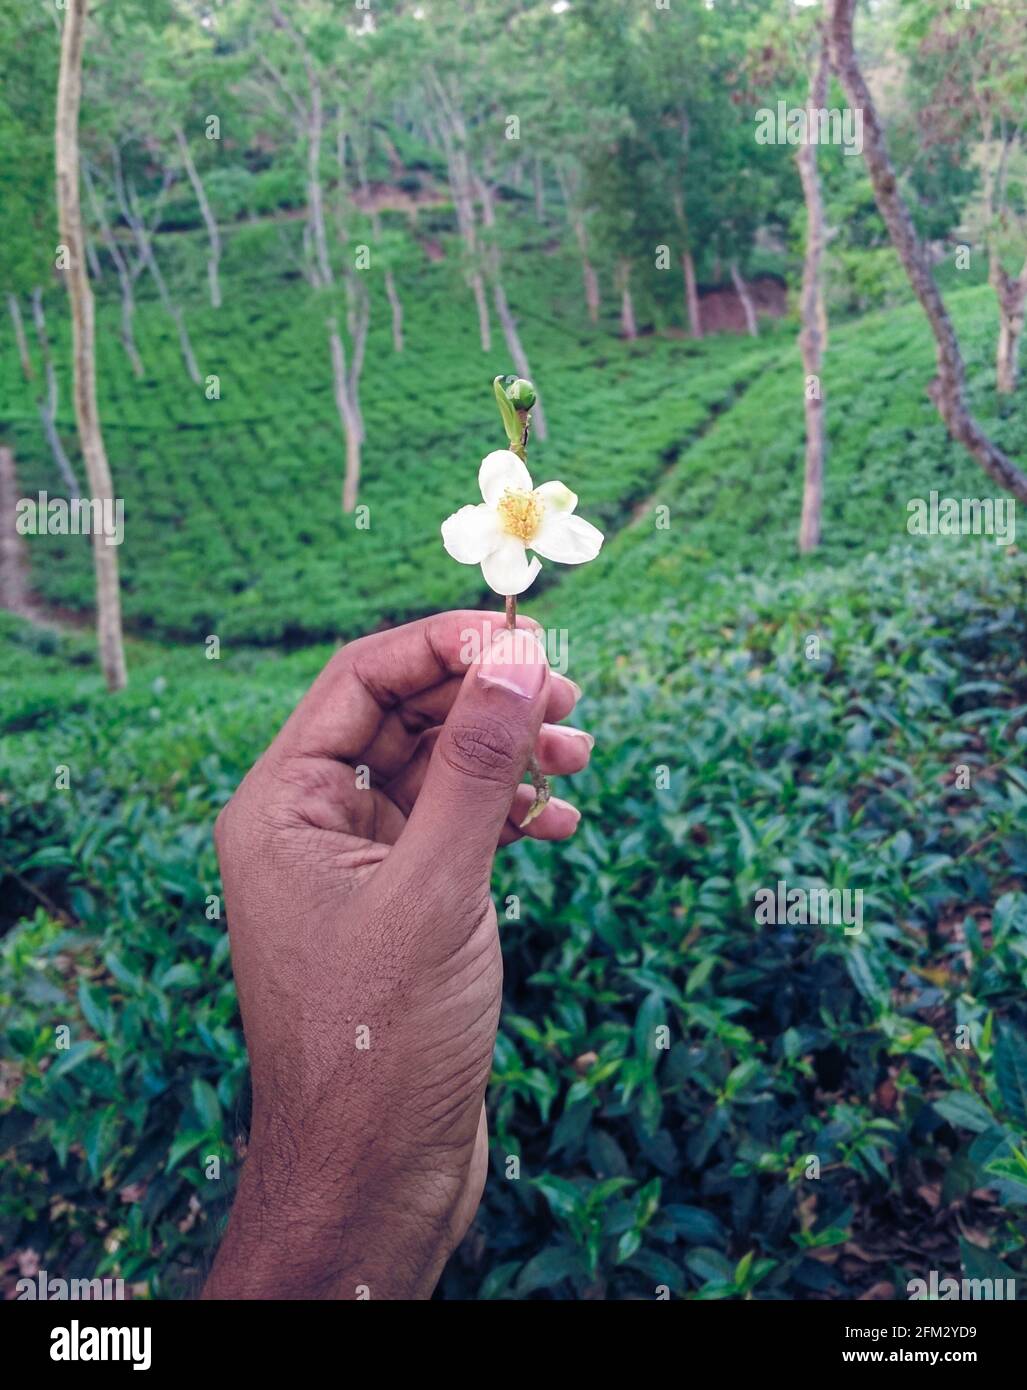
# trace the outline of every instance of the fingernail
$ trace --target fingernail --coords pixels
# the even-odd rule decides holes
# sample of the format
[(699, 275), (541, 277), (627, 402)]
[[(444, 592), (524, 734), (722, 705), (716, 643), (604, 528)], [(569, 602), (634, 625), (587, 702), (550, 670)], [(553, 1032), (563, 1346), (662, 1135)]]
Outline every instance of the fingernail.
[(552, 798), (550, 804), (554, 806), (558, 806), (573, 813), (576, 825), (581, 819), (581, 812), (576, 806), (560, 798)]
[(544, 652), (531, 633), (526, 630), (504, 630), (497, 634), (486, 652), (478, 669), (478, 680), (485, 684), (506, 689), (521, 698), (532, 699), (538, 695), (545, 680), (547, 665)]
[(561, 673), (553, 672), (553, 680), (559, 681), (570, 687), (573, 692), (575, 703), (581, 698), (582, 692), (581, 688), (572, 680)]
[(558, 734), (576, 739), (581, 739), (586, 740), (590, 751), (595, 745), (595, 738), (587, 731), (564, 725), (551, 725), (547, 727), (554, 729)]

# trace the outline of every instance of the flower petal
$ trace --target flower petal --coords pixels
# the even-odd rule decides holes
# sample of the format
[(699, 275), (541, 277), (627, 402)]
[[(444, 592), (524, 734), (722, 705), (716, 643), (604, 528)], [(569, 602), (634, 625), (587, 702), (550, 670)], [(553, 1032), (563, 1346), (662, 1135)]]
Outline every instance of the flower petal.
[(579, 498), (560, 481), (549, 481), (535, 489), (535, 495), (541, 499), (547, 509), (557, 513), (570, 513), (574, 512)]
[(603, 542), (603, 535), (597, 528), (578, 516), (547, 511), (539, 531), (531, 543), (531, 549), (546, 559), (568, 564), (579, 564), (595, 558)]
[(541, 569), (540, 561), (533, 558), (529, 563), (523, 543), (515, 537), (505, 537), (497, 548), (482, 560), (481, 565), (485, 580), (494, 591), (503, 596), (517, 595), (527, 589)]
[(485, 503), (494, 507), (507, 489), (528, 492), (532, 492), (532, 480), (524, 462), (510, 450), (496, 450), (483, 459), (479, 472), (478, 481)]
[(441, 528), (444, 547), (450, 556), (462, 564), (479, 564), (499, 543), (501, 536), (495, 511), (484, 504), (464, 506), (445, 520)]

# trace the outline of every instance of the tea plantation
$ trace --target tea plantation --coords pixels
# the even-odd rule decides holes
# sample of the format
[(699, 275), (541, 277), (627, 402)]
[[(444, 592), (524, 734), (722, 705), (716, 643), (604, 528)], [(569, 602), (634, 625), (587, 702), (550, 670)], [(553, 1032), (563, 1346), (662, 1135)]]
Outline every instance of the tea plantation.
[[(597, 735), (593, 765), (574, 782), (584, 823), (569, 846), (523, 845), (499, 857), (495, 890), (520, 898), (521, 918), (503, 923), (506, 999), (489, 1098), (493, 1167), (478, 1221), (441, 1281), (442, 1298), (652, 1298), (658, 1285), (687, 1298), (903, 1297), (907, 1279), (928, 1269), (1004, 1278), (1027, 1275), (1027, 769), (1027, 563), (1014, 545), (906, 535), (906, 499), (930, 492), (989, 496), (992, 486), (947, 439), (922, 391), (932, 369), (928, 333), (913, 307), (834, 328), (824, 375), (830, 431), (823, 552), (805, 567), (793, 556), (800, 490), (803, 384), (791, 327), (698, 345), (653, 335), (629, 346), (582, 325), (572, 267), (554, 258), (545, 278), (511, 278), (512, 293), (552, 434), (528, 454), (535, 477), (562, 477), (609, 538), (596, 563), (547, 578), (528, 611), (570, 634), (570, 672), (586, 691), (576, 721)], [(407, 353), (395, 357), (379, 313), (365, 378), (367, 530), (340, 515), (341, 456), (319, 306), (275, 276), (236, 262), (221, 311), (188, 310), (204, 373), (220, 376), (220, 400), (189, 384), (159, 306), (140, 302), (137, 333), (148, 376), (136, 384), (120, 351), (112, 302), (100, 304), (102, 409), (114, 476), (127, 504), (123, 568), (131, 685), (115, 698), (103, 693), (89, 634), (0, 620), (0, 829), (4, 935), (0, 941), (0, 1245), (36, 1251), (55, 1276), (123, 1276), (142, 1297), (181, 1296), (196, 1287), (231, 1198), (246, 1125), (245, 1064), (210, 832), (215, 815), (330, 652), (329, 641), (445, 607), (484, 601), (477, 571), (448, 562), (437, 538), (440, 519), (474, 495), (477, 461), (499, 442), (488, 382), (508, 365), (500, 348), (481, 354), (468, 299), (448, 265), (420, 267), (407, 307)], [(1009, 451), (1027, 457), (1027, 415), (1016, 401), (997, 410), (989, 387), (995, 315), (988, 290), (953, 296), (977, 407)], [(865, 889), (863, 930), (755, 924), (753, 894), (778, 882)], [(15, 448), (22, 492), (59, 491), (27, 388), (6, 345), (0, 417)], [(31, 541), (31, 580), (41, 598), (66, 610), (89, 608), (92, 570), (84, 541)], [(64, 1023), (74, 1041), (54, 1062), (53, 1029)], [(204, 638), (220, 635), (221, 659), (206, 659)], [(210, 1154), (221, 1156), (220, 1181), (203, 1174)]]

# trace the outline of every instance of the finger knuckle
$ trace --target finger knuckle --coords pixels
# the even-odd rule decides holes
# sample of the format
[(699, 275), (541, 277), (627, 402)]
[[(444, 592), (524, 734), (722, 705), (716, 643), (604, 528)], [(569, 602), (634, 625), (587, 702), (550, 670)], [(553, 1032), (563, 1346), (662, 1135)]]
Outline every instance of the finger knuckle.
[(445, 738), (440, 741), (440, 752), (445, 761), (459, 773), (488, 782), (508, 784), (518, 767), (518, 744), (511, 731), (500, 722), (484, 719), (476, 719), (471, 721), (460, 721), (447, 729)]

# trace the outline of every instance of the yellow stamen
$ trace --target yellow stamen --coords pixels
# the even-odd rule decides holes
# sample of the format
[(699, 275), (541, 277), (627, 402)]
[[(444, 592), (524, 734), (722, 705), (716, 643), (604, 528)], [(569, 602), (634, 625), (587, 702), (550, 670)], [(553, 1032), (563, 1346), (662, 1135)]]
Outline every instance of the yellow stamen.
[(498, 502), (497, 507), (501, 526), (506, 533), (519, 539), (527, 545), (532, 540), (540, 527), (543, 511), (543, 504), (533, 493), (508, 488)]

